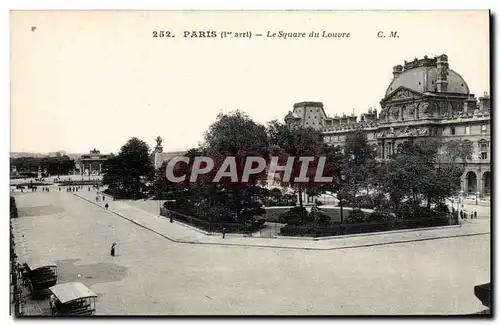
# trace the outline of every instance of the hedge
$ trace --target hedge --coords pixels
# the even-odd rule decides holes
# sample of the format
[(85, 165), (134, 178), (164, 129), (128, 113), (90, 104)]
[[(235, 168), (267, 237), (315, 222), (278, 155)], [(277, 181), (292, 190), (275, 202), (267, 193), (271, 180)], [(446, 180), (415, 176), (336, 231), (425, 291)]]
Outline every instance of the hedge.
[(314, 237), (344, 235), (351, 234), (368, 233), (395, 230), (421, 228), (443, 226), (453, 224), (455, 223), (447, 217), (435, 217), (431, 218), (405, 219), (399, 219), (376, 222), (368, 222), (347, 224), (333, 224), (327, 227), (314, 227), (313, 225), (299, 226), (291, 225), (287, 224), (285, 227), (281, 228), (281, 234), (287, 236), (310, 236)]
[(177, 220), (203, 230), (210, 232), (222, 232), (222, 229), (226, 228), (226, 233), (247, 233), (256, 231), (260, 229), (263, 225), (265, 221), (264, 219), (254, 220), (253, 222), (249, 223), (233, 222), (229, 223), (215, 222), (210, 222), (194, 217), (172, 210), (164, 208), (160, 208), (160, 215), (168, 218), (172, 217), (173, 220)]

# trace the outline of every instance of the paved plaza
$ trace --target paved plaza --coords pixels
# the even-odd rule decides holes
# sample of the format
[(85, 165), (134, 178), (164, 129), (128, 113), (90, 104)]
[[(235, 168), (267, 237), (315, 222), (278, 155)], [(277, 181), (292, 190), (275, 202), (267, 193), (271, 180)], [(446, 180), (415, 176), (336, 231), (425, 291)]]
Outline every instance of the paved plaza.
[[(95, 203), (96, 192), (84, 189), (75, 194), (53, 188), (48, 192), (14, 193), (20, 218), (12, 219), (20, 258), (37, 258), (54, 260), (58, 266), (59, 282), (81, 281), (98, 294), (96, 315), (308, 315), (467, 314), (479, 312), (485, 309), (474, 295), (473, 286), (490, 281), (490, 246), (489, 219), (471, 220), (459, 227), (379, 235), (357, 236), (317, 241), (293, 239), (249, 238), (238, 236), (209, 236), (154, 214), (154, 203), (137, 201), (133, 204), (106, 199), (110, 206), (109, 211), (103, 208), (103, 202)], [(117, 243), (117, 256), (112, 258), (108, 252), (113, 241)]]

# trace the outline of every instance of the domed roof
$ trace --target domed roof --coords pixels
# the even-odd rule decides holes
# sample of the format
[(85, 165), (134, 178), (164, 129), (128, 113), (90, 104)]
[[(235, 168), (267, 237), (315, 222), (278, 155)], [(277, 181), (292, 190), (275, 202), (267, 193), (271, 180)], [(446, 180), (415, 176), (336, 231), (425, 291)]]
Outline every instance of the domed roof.
[[(436, 84), (438, 73), (438, 68), (434, 66), (422, 66), (406, 70), (403, 72), (391, 82), (386, 91), (386, 97), (397, 89), (402, 86), (411, 90), (423, 93), (426, 92), (436, 92)], [(447, 78), (448, 84), (446, 93), (469, 94), (469, 89), (464, 79), (457, 73), (451, 69), (448, 69), (448, 74)]]

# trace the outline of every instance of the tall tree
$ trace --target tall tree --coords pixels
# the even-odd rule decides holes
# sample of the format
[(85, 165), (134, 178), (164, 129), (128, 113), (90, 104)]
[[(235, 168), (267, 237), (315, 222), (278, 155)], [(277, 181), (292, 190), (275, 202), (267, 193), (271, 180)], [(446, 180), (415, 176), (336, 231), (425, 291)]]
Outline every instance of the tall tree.
[[(268, 125), (267, 129), (269, 140), (271, 147), (271, 154), (280, 157), (280, 164), (286, 164), (288, 157), (295, 157), (289, 181), (283, 179), (283, 172), (280, 172), (283, 186), (292, 186), (298, 192), (299, 200), (299, 207), (303, 206), (302, 194), (305, 189), (312, 188), (324, 188), (331, 184), (319, 184), (315, 182), (315, 179), (319, 158), (323, 153), (330, 158), (334, 157), (334, 149), (326, 149), (321, 132), (315, 129), (309, 127), (295, 126), (291, 127), (276, 121), (271, 121)], [(298, 158), (300, 157), (314, 157), (314, 159), (309, 165), (306, 175), (309, 178), (309, 182), (296, 182), (295, 178), (299, 177), (302, 165)], [(326, 158), (324, 176), (332, 176), (334, 168), (330, 159)], [(310, 193), (318, 191), (309, 190)]]
[(438, 152), (442, 142), (430, 139), (422, 141), (409, 141), (404, 144), (399, 152), (393, 156), (386, 166), (386, 190), (391, 196), (393, 206), (397, 211), (402, 201), (407, 200), (414, 206), (419, 206), (424, 199), (427, 201), (427, 207), (430, 207), (431, 203), (441, 203), (445, 198), (454, 194), (459, 189), (460, 170), (453, 164), (438, 164)]
[(345, 179), (342, 183), (342, 191), (347, 195), (352, 198), (352, 204), (356, 205), (356, 196), (363, 193), (367, 195), (369, 194), (375, 181), (373, 177), (375, 175), (377, 166), (375, 146), (368, 144), (366, 133), (361, 129), (357, 129), (347, 135), (344, 151), (343, 174)]
[(141, 197), (147, 189), (147, 184), (154, 179), (154, 168), (151, 160), (149, 156), (150, 151), (148, 146), (145, 142), (134, 137), (129, 140), (121, 149), (118, 155), (112, 157), (105, 161), (105, 173), (103, 177), (103, 184), (108, 185), (110, 189), (114, 189), (126, 197)]
[[(223, 197), (227, 205), (234, 211), (236, 221), (242, 221), (253, 215), (261, 214), (262, 212), (258, 198), (261, 190), (257, 185), (258, 181), (262, 179), (266, 176), (265, 170), (256, 174), (250, 175), (248, 182), (241, 181), (247, 157), (258, 157), (263, 158), (266, 163), (268, 160), (268, 141), (265, 127), (256, 123), (246, 115), (239, 111), (235, 111), (228, 114), (219, 114), (216, 121), (211, 125), (205, 135), (203, 147), (205, 151), (215, 162), (215, 167), (209, 177), (215, 176), (222, 164), (227, 157), (234, 157), (236, 162), (236, 166), (238, 182), (233, 182), (228, 178), (223, 178), (216, 184), (205, 184), (202, 188), (209, 188), (213, 192), (220, 193), (214, 196), (217, 198)], [(214, 205), (217, 202), (209, 202)]]

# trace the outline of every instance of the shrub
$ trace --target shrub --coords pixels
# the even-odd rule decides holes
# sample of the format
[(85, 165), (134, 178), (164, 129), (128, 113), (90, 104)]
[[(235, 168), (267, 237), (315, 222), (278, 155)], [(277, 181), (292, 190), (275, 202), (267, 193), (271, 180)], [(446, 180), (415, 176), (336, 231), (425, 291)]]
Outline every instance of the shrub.
[(359, 209), (353, 209), (352, 213), (345, 218), (345, 223), (350, 224), (357, 224), (365, 222), (367, 218), (366, 217), (365, 213)]
[(450, 214), (450, 213), (449, 209), (447, 205), (443, 203), (439, 203), (434, 209), (435, 212), (440, 216), (446, 216)]
[(382, 222), (391, 220), (395, 219), (390, 215), (379, 211), (375, 211), (370, 214), (369, 214), (368, 218), (369, 222)]
[(308, 214), (306, 209), (303, 207), (294, 207), (279, 216), (279, 222), (284, 223), (295, 225), (298, 225), (304, 223), (307, 219)]

